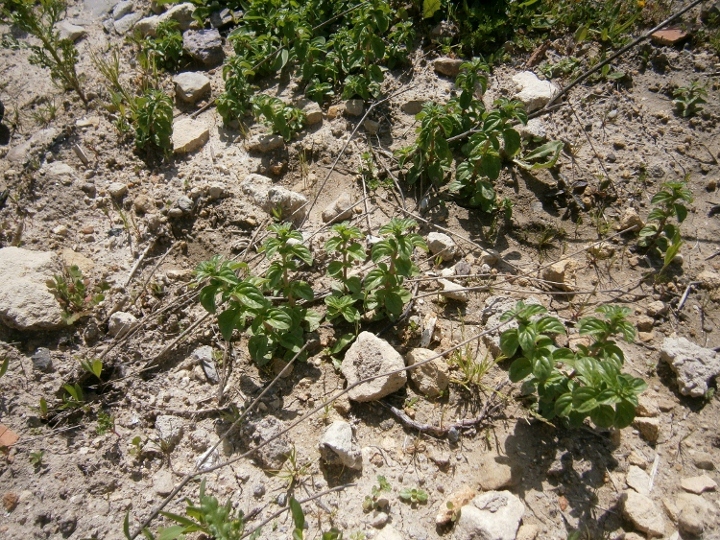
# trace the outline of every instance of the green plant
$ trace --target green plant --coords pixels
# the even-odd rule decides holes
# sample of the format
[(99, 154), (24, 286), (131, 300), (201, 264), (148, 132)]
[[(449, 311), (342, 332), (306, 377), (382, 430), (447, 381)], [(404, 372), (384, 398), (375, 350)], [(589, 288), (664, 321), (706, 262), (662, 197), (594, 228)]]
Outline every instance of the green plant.
[(418, 270), (412, 260), (413, 253), (416, 248), (427, 251), (427, 246), (423, 238), (419, 234), (411, 232), (418, 225), (414, 220), (394, 218), (378, 230), (383, 239), (372, 245), (371, 257), (376, 267), (367, 274), (363, 283), (365, 295), (364, 301), (366, 310), (374, 310), (385, 313), (392, 320), (396, 320), (402, 312), (405, 304), (412, 298), (411, 292), (403, 287), (404, 280), (417, 274)]
[(32, 465), (35, 469), (39, 469), (43, 464), (44, 451), (40, 450), (40, 451), (31, 452), (29, 455), (29, 460)]
[(62, 397), (62, 403), (59, 408), (61, 410), (81, 408), (85, 406), (85, 396), (82, 387), (76, 383), (74, 384), (64, 384), (62, 387), (65, 393)]
[(116, 431), (115, 424), (115, 420), (113, 416), (104, 412), (105, 411), (99, 411), (97, 415), (97, 421), (96, 432), (98, 435), (102, 435), (110, 431), (114, 433), (119, 436)]
[(57, 110), (54, 100), (49, 99), (45, 99), (43, 105), (32, 111), (31, 116), (37, 123), (43, 126), (47, 126), (56, 118)]
[(428, 500), (428, 496), (427, 492), (420, 488), (405, 488), (399, 493), (399, 497), (403, 500), (412, 504), (413, 505), (421, 504), (425, 504)]
[(349, 271), (356, 262), (361, 263), (365, 262), (367, 255), (362, 245), (356, 241), (363, 238), (362, 232), (356, 227), (342, 223), (333, 225), (332, 231), (336, 234), (325, 243), (326, 253), (331, 254), (338, 253), (341, 259), (330, 262), (326, 273), (335, 280), (332, 294), (324, 299), (328, 309), (326, 317), (329, 321), (341, 316), (349, 323), (357, 325), (360, 320), (360, 314), (355, 305), (362, 296), (362, 284), (359, 276), (350, 276)]
[[(250, 355), (259, 366), (265, 365), (277, 354), (284, 351), (281, 356), (288, 359), (301, 351), (305, 343), (304, 332), (316, 329), (322, 317), (315, 311), (298, 304), (299, 300), (312, 301), (314, 297), (313, 289), (304, 281), (295, 279), (293, 274), (301, 264), (312, 264), (312, 257), (307, 247), (302, 244), (302, 234), (292, 230), (290, 224), (271, 224), (269, 230), (274, 234), (265, 241), (261, 250), (268, 259), (273, 259), (263, 278), (250, 276), (240, 279), (234, 272), (245, 267), (216, 257), (199, 265), (196, 271), (196, 284), (206, 283), (200, 291), (200, 301), (204, 308), (211, 313), (217, 312), (216, 298), (218, 294), (227, 307), (218, 317), (218, 324), (224, 339), (231, 340), (234, 329), (246, 330), (250, 336), (248, 343)], [(278, 296), (278, 305), (263, 295), (264, 290)]]
[(679, 113), (685, 118), (693, 116), (702, 110), (702, 105), (706, 103), (707, 91), (706, 87), (702, 85), (697, 81), (692, 81), (690, 85), (685, 87), (679, 87), (673, 91), (673, 103)]
[(8, 369), (9, 365), (9, 357), (6, 357), (2, 362), (2, 364), (0, 364), (0, 378), (2, 378), (6, 373)]
[(366, 496), (362, 505), (365, 512), (370, 512), (378, 507), (378, 502), (382, 493), (389, 492), (391, 491), (391, 486), (385, 477), (381, 475), (377, 475), (378, 485), (373, 485), (371, 489), (371, 494)]
[(257, 119), (264, 118), (266, 124), (271, 128), (273, 133), (278, 133), (287, 141), (291, 140), (305, 125), (307, 121), (305, 113), (301, 110), (297, 108), (286, 104), (279, 98), (265, 94), (257, 94), (251, 100), (253, 111)]
[(141, 53), (148, 61), (153, 63), (158, 67), (167, 71), (174, 71), (178, 69), (183, 58), (183, 45), (182, 34), (179, 28), (179, 23), (172, 19), (168, 19), (159, 23), (157, 27), (155, 37), (148, 37), (141, 44), (142, 48)]
[(543, 306), (518, 303), (515, 308), (502, 315), (501, 321), (516, 320), (518, 326), (504, 331), (500, 337), (500, 346), (504, 355), (514, 360), (510, 366), (509, 377), (513, 382), (524, 381), (523, 389), (525, 394), (538, 394), (534, 410), (548, 421), (558, 417), (568, 420), (571, 426), (579, 426), (587, 416), (599, 427), (625, 428), (633, 421), (638, 403), (637, 397), (647, 386), (644, 380), (623, 373), (624, 354), (612, 338), (619, 333), (626, 341), (634, 340), (635, 328), (626, 319), (630, 309), (616, 306), (601, 306), (597, 311), (603, 317), (590, 317), (579, 320), (579, 334), (590, 338), (590, 345), (580, 345), (577, 352), (555, 346), (552, 336), (565, 333), (565, 328), (558, 318), (545, 315), (547, 311)]
[(103, 292), (109, 288), (108, 283), (102, 282), (90, 288), (90, 281), (84, 277), (78, 266), (74, 265), (69, 267), (63, 267), (62, 274), (56, 275), (45, 283), (57, 300), (63, 311), (63, 317), (68, 325), (71, 325), (79, 319), (89, 315), (92, 308), (104, 300)]
[(100, 381), (103, 368), (103, 361), (99, 359), (95, 359), (91, 360), (80, 361), (81, 366), (84, 370), (90, 374), (95, 376)]
[[(64, 19), (67, 5), (65, 0), (41, 0), (37, 2), (33, 0), (3, 0), (0, 4), (0, 15), (21, 30), (33, 36), (39, 40), (39, 45), (32, 42), (23, 45), (31, 51), (30, 62), (50, 70), (51, 78), (66, 88), (73, 89), (84, 103), (89, 102), (82, 88), (82, 84), (76, 70), (76, 66), (78, 59), (78, 53), (72, 41), (68, 39), (60, 39), (59, 31), (55, 27), (57, 23)], [(12, 45), (19, 47), (19, 42), (11, 37)]]
[[(205, 494), (205, 480), (200, 484), (199, 501), (196, 506), (191, 500), (186, 498), (185, 516), (168, 512), (160, 512), (163, 516), (178, 524), (159, 529), (157, 540), (173, 540), (185, 537), (183, 535), (200, 532), (216, 540), (239, 540), (243, 535), (245, 526), (243, 512), (233, 509), (231, 499), (222, 505), (218, 502), (217, 497)], [(127, 514), (124, 527), (126, 537), (130, 539), (129, 528), (129, 516)], [(142, 533), (149, 539), (154, 540), (155, 536), (145, 529)], [(250, 536), (251, 540), (257, 538), (261, 532), (257, 531)]]
[(128, 450), (129, 455), (137, 459), (141, 456), (142, 452), (142, 438), (139, 436), (135, 436), (131, 441)]
[(135, 145), (137, 150), (144, 150), (148, 146), (159, 149), (168, 154), (172, 148), (171, 135), (172, 137), (173, 108), (171, 98), (161, 90), (151, 89), (134, 99), (134, 105), (131, 109), (131, 121), (135, 130)]
[(277, 477), (286, 482), (288, 490), (292, 490), (296, 484), (300, 482), (302, 478), (309, 474), (311, 465), (309, 462), (301, 464), (298, 459), (295, 447), (293, 444), (290, 451), (281, 469), (274, 472)]
[[(304, 512), (300, 503), (295, 499), (291, 497), (289, 503), (294, 525), (292, 540), (304, 540), (305, 519)], [(343, 533), (334, 527), (330, 531), (324, 532), (322, 535), (321, 540), (342, 540), (343, 536)]]
[[(685, 181), (664, 183), (661, 190), (650, 200), (654, 206), (649, 214), (647, 224), (639, 231), (638, 246), (656, 252), (663, 260), (663, 270), (669, 266), (679, 251), (683, 243), (680, 233), (680, 224), (686, 219), (688, 211), (684, 203), (690, 203), (693, 199), (692, 194)], [(669, 222), (674, 217), (677, 223)]]

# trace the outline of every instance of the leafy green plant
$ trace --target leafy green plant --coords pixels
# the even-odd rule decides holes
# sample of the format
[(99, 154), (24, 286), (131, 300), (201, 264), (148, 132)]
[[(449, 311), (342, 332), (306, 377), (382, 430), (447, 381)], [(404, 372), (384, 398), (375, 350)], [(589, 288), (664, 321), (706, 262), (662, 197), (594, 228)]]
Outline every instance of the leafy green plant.
[(341, 223), (333, 226), (332, 231), (336, 234), (325, 243), (325, 249), (328, 254), (338, 253), (342, 257), (329, 263), (327, 271), (328, 275), (334, 279), (332, 294), (324, 299), (327, 309), (326, 319), (330, 321), (341, 316), (349, 323), (355, 324), (357, 332), (361, 316), (355, 304), (362, 298), (362, 282), (358, 276), (350, 276), (349, 271), (356, 262), (363, 263), (367, 256), (365, 249), (357, 240), (364, 238), (362, 232), (356, 227)]
[(411, 232), (418, 225), (414, 220), (394, 218), (378, 230), (383, 239), (372, 245), (371, 258), (377, 266), (366, 275), (363, 285), (365, 293), (365, 310), (374, 310), (386, 314), (390, 320), (396, 320), (401, 314), (405, 305), (412, 297), (411, 292), (403, 287), (404, 280), (417, 274), (418, 270), (412, 260), (413, 253), (416, 248), (427, 251), (427, 246), (423, 238), (419, 234)]
[(638, 403), (637, 397), (647, 386), (644, 380), (623, 373), (624, 354), (613, 339), (618, 334), (627, 341), (633, 341), (636, 328), (625, 319), (630, 312), (628, 308), (613, 306), (602, 306), (596, 311), (603, 317), (588, 317), (579, 321), (579, 334), (589, 338), (590, 344), (579, 346), (577, 352), (556, 346), (552, 336), (565, 333), (565, 327), (558, 318), (546, 315), (547, 311), (543, 306), (518, 303), (515, 308), (503, 314), (501, 320), (506, 321), (515, 320), (519, 326), (504, 331), (500, 337), (500, 347), (507, 358), (513, 359), (508, 375), (513, 382), (525, 381), (523, 387), (525, 395), (538, 394), (534, 410), (548, 421), (557, 417), (568, 420), (571, 426), (579, 426), (587, 416), (599, 427), (625, 428), (633, 421)]
[(237, 55), (230, 58), (223, 66), (223, 78), (225, 82), (225, 90), (217, 97), (216, 102), (217, 109), (225, 124), (241, 119), (245, 114), (250, 106), (250, 100), (253, 90), (251, 85), (248, 79), (254, 75), (251, 64), (242, 57)]
[(46, 282), (47, 287), (57, 300), (63, 311), (63, 318), (67, 324), (71, 325), (79, 319), (89, 315), (93, 307), (104, 300), (103, 292), (109, 288), (108, 283), (102, 282), (90, 288), (90, 281), (84, 277), (78, 266), (73, 265), (69, 267), (64, 267), (61, 274), (55, 276)]
[(62, 387), (65, 393), (62, 397), (62, 403), (59, 408), (61, 410), (81, 408), (85, 406), (85, 396), (82, 387), (76, 383), (74, 384), (64, 384)]
[[(200, 486), (198, 505), (194, 504), (190, 499), (186, 499), (185, 516), (168, 512), (160, 512), (163, 516), (178, 524), (159, 529), (157, 540), (172, 540), (183, 538), (185, 534), (202, 533), (216, 540), (239, 540), (243, 535), (245, 527), (243, 512), (233, 509), (231, 499), (222, 505), (218, 502), (217, 497), (205, 494), (205, 479)], [(142, 531), (148, 539), (154, 540), (155, 536), (146, 530)], [(125, 535), (129, 537), (128, 517), (126, 517)], [(259, 531), (249, 537), (252, 539), (259, 537)]]
[(161, 90), (152, 89), (147, 91), (141, 96), (137, 97), (132, 108), (132, 121), (135, 131), (135, 145), (138, 150), (146, 149), (148, 145), (161, 150), (168, 155), (172, 148), (172, 132), (173, 108), (171, 98)]
[(425, 504), (428, 500), (428, 496), (427, 492), (420, 488), (405, 488), (399, 493), (399, 497), (403, 500), (412, 504), (413, 505), (421, 504)]
[[(200, 264), (196, 271), (196, 283), (205, 283), (200, 292), (200, 302), (209, 313), (217, 313), (216, 298), (219, 294), (226, 307), (218, 316), (218, 324), (224, 339), (231, 340), (234, 329), (246, 330), (250, 337), (248, 343), (250, 355), (259, 366), (265, 365), (277, 354), (284, 351), (280, 356), (289, 359), (303, 349), (305, 332), (316, 329), (322, 317), (315, 311), (298, 304), (299, 300), (310, 301), (314, 300), (314, 292), (307, 282), (295, 278), (293, 273), (299, 269), (300, 264), (312, 264), (312, 257), (307, 247), (302, 244), (302, 235), (287, 224), (272, 224), (269, 228), (273, 234), (264, 243), (261, 250), (272, 261), (263, 278), (250, 276), (240, 279), (234, 271), (244, 267), (217, 257)], [(263, 292), (279, 295), (277, 306)]]
[(39, 469), (43, 464), (44, 451), (40, 450), (40, 451), (31, 452), (29, 455), (29, 460), (31, 464), (35, 469)]
[(369, 512), (377, 508), (379, 499), (383, 493), (390, 492), (391, 490), (391, 486), (385, 477), (386, 476), (378, 475), (377, 478), (378, 484), (371, 487), (371, 494), (366, 496), (362, 504), (364, 512)]
[(142, 48), (141, 53), (147, 59), (158, 67), (167, 71), (176, 71), (180, 66), (183, 56), (183, 45), (182, 34), (179, 28), (179, 23), (172, 19), (168, 19), (159, 23), (157, 27), (155, 37), (148, 37), (141, 44)]
[[(50, 70), (51, 78), (66, 88), (74, 90), (86, 105), (88, 100), (83, 90), (81, 80), (76, 70), (76, 66), (78, 59), (78, 53), (72, 41), (68, 39), (60, 39), (59, 31), (54, 27), (57, 23), (64, 19), (67, 5), (65, 0), (41, 0), (37, 2), (33, 0), (3, 0), (0, 4), (0, 15), (21, 30), (33, 36), (39, 40), (39, 45), (32, 42), (21, 45), (31, 50), (30, 62)], [(17, 47), (21, 46), (17, 40), (11, 37), (12, 45)]]
[[(305, 519), (304, 512), (300, 503), (295, 499), (291, 497), (289, 503), (294, 525), (292, 540), (304, 540)], [(321, 537), (321, 540), (342, 540), (344, 534), (333, 526), (330, 531), (324, 532)]]
[[(687, 218), (688, 210), (684, 203), (690, 203), (693, 199), (691, 191), (687, 187), (686, 181), (664, 183), (661, 190), (650, 200), (654, 207), (649, 213), (647, 223), (639, 233), (638, 246), (657, 253), (663, 260), (663, 270), (669, 266), (679, 251), (683, 243), (680, 233), (680, 224)], [(675, 218), (676, 223), (671, 222), (671, 218)]]
[(693, 116), (702, 110), (702, 105), (706, 103), (707, 93), (707, 89), (697, 81), (692, 81), (689, 86), (679, 87), (673, 91), (673, 104), (681, 115), (686, 118)]
[(291, 140), (304, 127), (307, 122), (306, 114), (298, 108), (286, 104), (279, 98), (265, 94), (257, 94), (251, 100), (253, 112), (258, 119), (264, 119), (265, 123), (270, 127), (273, 133), (278, 133), (286, 140)]
[(93, 360), (88, 360), (80, 361), (81, 366), (84, 370), (90, 374), (95, 376), (100, 381), (103, 368), (103, 364), (102, 360), (98, 359)]

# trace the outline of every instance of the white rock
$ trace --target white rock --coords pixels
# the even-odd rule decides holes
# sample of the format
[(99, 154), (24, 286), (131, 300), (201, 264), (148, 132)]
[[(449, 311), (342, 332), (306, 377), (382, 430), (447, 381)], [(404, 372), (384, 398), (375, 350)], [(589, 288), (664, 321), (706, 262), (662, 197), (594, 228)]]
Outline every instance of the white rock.
[(111, 315), (108, 322), (108, 333), (112, 336), (118, 338), (122, 337), (132, 330), (137, 322), (136, 317), (129, 313), (123, 312), (116, 312)]
[(717, 484), (713, 479), (706, 475), (700, 475), (700, 476), (684, 478), (681, 481), (681, 486), (685, 491), (696, 494), (700, 494), (706, 491), (715, 491)]
[(626, 477), (626, 484), (642, 495), (649, 495), (650, 479), (649, 475), (644, 470), (639, 467), (634, 465), (630, 465)]
[(469, 301), (468, 293), (463, 286), (446, 279), (439, 279), (438, 281), (442, 288), (441, 294), (446, 297), (459, 302), (465, 303)]
[(461, 59), (444, 57), (436, 58), (433, 64), (434, 70), (438, 73), (446, 76), (453, 77), (457, 76), (459, 72), (461, 64), (465, 62)]
[(632, 522), (637, 529), (645, 533), (650, 537), (662, 537), (665, 532), (665, 520), (662, 513), (655, 504), (649, 497), (638, 493), (633, 490), (627, 490), (623, 496), (623, 512), (627, 519)]
[(566, 291), (572, 291), (576, 286), (576, 275), (578, 264), (574, 259), (565, 259), (554, 264), (542, 270), (542, 278), (548, 282), (554, 288)]
[(669, 337), (664, 340), (661, 350), (661, 359), (665, 360), (676, 374), (681, 395), (701, 397), (707, 393), (710, 380), (720, 374), (720, 355), (711, 349), (705, 348), (691, 342), (685, 338)]
[[(446, 362), (441, 358), (437, 358), (420, 367), (408, 371), (412, 383), (418, 392), (430, 398), (435, 398), (439, 396), (447, 389), (449, 382), (449, 368)], [(424, 361), (432, 357), (437, 356), (435, 352), (424, 348), (414, 348), (409, 351), (406, 356), (407, 365), (409, 367)]]
[(163, 445), (167, 445), (171, 450), (180, 440), (184, 431), (184, 425), (183, 421), (180, 417), (169, 415), (158, 415), (155, 421), (155, 428), (159, 439)]
[(128, 188), (127, 184), (120, 182), (112, 182), (108, 187), (108, 192), (113, 198), (117, 199), (121, 198), (128, 193)]
[(176, 75), (173, 79), (176, 91), (176, 96), (181, 100), (187, 103), (193, 104), (210, 93), (211, 90), (210, 81), (203, 73), (195, 72), (186, 72)]
[(123, 35), (130, 31), (137, 22), (142, 18), (142, 14), (134, 12), (126, 15), (122, 17), (114, 22), (114, 26), (115, 30), (118, 34)]
[(403, 536), (391, 525), (387, 525), (375, 536), (375, 540), (404, 540)]
[(362, 470), (362, 452), (359, 446), (353, 439), (352, 427), (348, 422), (342, 421), (335, 421), (326, 429), (319, 444), (319, 448), (322, 459), (328, 464), (333, 465), (340, 465), (351, 469), (358, 470)]
[(59, 33), (60, 40), (64, 40), (66, 39), (74, 42), (83, 37), (87, 36), (87, 31), (81, 26), (73, 24), (67, 20), (63, 20), (56, 25), (55, 28)]
[(312, 101), (307, 101), (299, 104), (299, 106), (306, 116), (307, 124), (309, 126), (315, 125), (321, 123), (323, 120), (323, 113), (321, 108), (316, 102)]
[(696, 535), (701, 535), (705, 532), (716, 531), (718, 524), (717, 516), (718, 512), (711, 503), (706, 500), (701, 496), (687, 493), (682, 493), (677, 496), (675, 503), (677, 508), (677, 516), (678, 526), (681, 531), (687, 534)]
[(116, 3), (111, 12), (111, 16), (115, 21), (120, 19), (133, 11), (134, 7), (132, 0), (126, 0)]
[(548, 81), (541, 81), (533, 72), (525, 71), (515, 75), (512, 80), (516, 85), (519, 92), (513, 97), (523, 102), (528, 113), (544, 107), (559, 91), (556, 85)]
[[(349, 387), (363, 379), (396, 370), (405, 368), (405, 364), (401, 355), (387, 342), (368, 332), (362, 332), (348, 350), (342, 363), (341, 370)], [(362, 402), (378, 400), (398, 390), (404, 386), (407, 380), (407, 375), (404, 371), (390, 375), (385, 375), (352, 388), (348, 393), (348, 397), (352, 400)]]
[(191, 2), (181, 3), (170, 8), (160, 16), (161, 21), (172, 19), (178, 22), (179, 29), (182, 31), (189, 29), (193, 22), (193, 14), (196, 8)]
[(364, 101), (361, 99), (351, 99), (346, 101), (345, 106), (345, 114), (352, 116), (362, 116), (364, 112)]
[(539, 118), (533, 118), (528, 121), (526, 125), (519, 125), (517, 128), (521, 136), (526, 139), (540, 139), (544, 140), (547, 139), (547, 129), (543, 120)]
[(347, 220), (352, 217), (354, 209), (353, 205), (354, 201), (350, 193), (344, 192), (322, 212), (322, 218), (323, 222), (328, 223)]
[(634, 208), (629, 207), (624, 210), (619, 225), (620, 230), (625, 230), (635, 226), (635, 231), (638, 232), (644, 227), (644, 223), (642, 219)]
[(173, 128), (173, 149), (175, 153), (190, 153), (200, 148), (206, 144), (209, 139), (209, 130), (207, 125), (202, 122), (188, 118), (184, 118), (174, 123)]
[(437, 317), (435, 313), (431, 312), (427, 313), (423, 319), (422, 326), (422, 330), (419, 344), (421, 348), (426, 348), (430, 345), (433, 340), (435, 330), (437, 323)]
[(434, 256), (440, 256), (443, 261), (450, 261), (454, 259), (457, 250), (457, 246), (451, 237), (446, 234), (438, 232), (430, 232), (427, 236), (427, 242), (430, 253)]
[(270, 178), (257, 174), (249, 174), (245, 179), (240, 186), (244, 193), (250, 197), (252, 201), (264, 210), (268, 215), (272, 215), (279, 210), (284, 219), (290, 218), (294, 221), (299, 221), (303, 219), (306, 212), (307, 198), (303, 195), (280, 186), (275, 186)]
[(280, 148), (284, 147), (284, 139), (279, 135), (256, 135), (247, 141), (247, 148), (249, 152), (267, 153)]
[(46, 165), (42, 170), (48, 178), (61, 183), (67, 186), (71, 185), (76, 178), (76, 171), (69, 165), (63, 162), (58, 161)]
[(159, 495), (164, 496), (169, 495), (173, 491), (174, 487), (173, 477), (171, 472), (167, 470), (161, 470), (153, 476), (153, 488), (155, 492)]
[(65, 326), (62, 316), (62, 311), (57, 301), (46, 286), (46, 281), (52, 279), (54, 275), (60, 273), (55, 254), (51, 252), (42, 252), (13, 247), (0, 248), (0, 322), (9, 326), (20, 330), (39, 329), (55, 329)]
[(157, 28), (162, 20), (161, 16), (154, 15), (147, 17), (143, 18), (136, 22), (134, 26), (134, 31), (138, 33), (141, 37), (155, 37)]
[(654, 418), (638, 417), (633, 421), (632, 426), (638, 430), (643, 439), (653, 444), (659, 440), (661, 429), (661, 423), (659, 418)]
[(474, 540), (478, 539), (507, 540), (515, 540), (519, 526), (525, 510), (523, 503), (518, 497), (507, 491), (491, 491), (477, 496), (468, 504), (462, 507), (460, 511), (460, 517), (456, 524), (454, 535), (455, 540)]

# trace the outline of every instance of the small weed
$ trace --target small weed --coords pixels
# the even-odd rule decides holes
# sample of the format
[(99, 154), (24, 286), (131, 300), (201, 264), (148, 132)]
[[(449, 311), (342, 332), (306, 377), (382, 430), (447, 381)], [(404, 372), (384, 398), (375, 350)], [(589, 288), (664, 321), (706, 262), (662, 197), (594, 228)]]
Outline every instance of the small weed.
[(297, 108), (286, 104), (279, 98), (265, 94), (258, 94), (251, 99), (252, 109), (257, 119), (264, 119), (265, 123), (270, 127), (273, 133), (279, 134), (287, 141), (292, 140), (299, 131), (306, 125), (307, 121), (305, 113), (301, 110)]
[(414, 506), (418, 504), (425, 504), (428, 500), (428, 496), (427, 492), (420, 488), (405, 488), (399, 493), (399, 497), (403, 500), (410, 503)]
[(0, 378), (2, 378), (6, 373), (8, 369), (10, 360), (7, 356), (2, 362), (0, 366)]
[(115, 426), (115, 420), (113, 416), (104, 412), (105, 411), (99, 411), (97, 415), (97, 421), (96, 432), (98, 435), (102, 435), (110, 431), (114, 433), (119, 436), (116, 431)]
[(35, 122), (45, 127), (51, 123), (56, 118), (57, 110), (54, 100), (46, 99), (43, 104), (31, 112), (31, 116)]
[(81, 386), (77, 383), (73, 385), (64, 384), (62, 388), (64, 389), (65, 393), (62, 398), (62, 403), (59, 408), (60, 410), (73, 409), (77, 409), (85, 406), (85, 397)]
[(367, 513), (377, 508), (379, 499), (382, 493), (389, 492), (391, 491), (391, 486), (385, 477), (381, 475), (377, 475), (378, 485), (373, 485), (371, 489), (371, 495), (366, 496), (363, 502), (363, 510)]
[[(78, 59), (78, 53), (72, 41), (68, 39), (60, 39), (59, 32), (55, 29), (55, 25), (65, 18), (67, 4), (65, 0), (41, 0), (37, 2), (26, 0), (1, 0), (0, 5), (0, 16), (21, 30), (37, 38), (38, 44), (29, 43), (21, 45), (31, 51), (30, 62), (50, 70), (51, 78), (65, 88), (74, 90), (85, 104), (89, 103), (83, 91), (81, 80), (76, 70), (76, 66)], [(11, 37), (11, 45), (17, 47), (21, 46), (19, 42)]]
[(100, 381), (103, 368), (102, 360), (98, 359), (81, 361), (80, 360), (81, 367), (88, 373), (95, 376)]
[(694, 116), (702, 110), (702, 105), (706, 103), (707, 93), (707, 89), (697, 81), (692, 81), (690, 85), (686, 87), (679, 87), (673, 91), (673, 103), (681, 117), (688, 118)]
[(36, 470), (42, 467), (43, 463), (44, 451), (37, 451), (29, 453), (29, 460), (31, 464)]
[(155, 37), (148, 37), (141, 44), (141, 55), (144, 55), (148, 61), (152, 62), (158, 67), (167, 71), (175, 71), (180, 67), (183, 56), (183, 42), (182, 35), (177, 21), (171, 19), (161, 22), (157, 27)]
[(303, 478), (309, 474), (311, 465), (309, 462), (301, 464), (298, 459), (295, 447), (293, 445), (281, 470), (275, 472), (275, 475), (286, 483), (289, 490), (293, 489)]
[(64, 267), (62, 274), (53, 276), (54, 278), (45, 282), (48, 288), (58, 301), (63, 311), (63, 316), (67, 324), (71, 325), (79, 319), (89, 315), (92, 308), (104, 300), (104, 293), (109, 287), (108, 283), (102, 282), (90, 289), (90, 281), (84, 277), (78, 266), (74, 266)]
[(143, 444), (141, 436), (135, 436), (131, 441), (128, 450), (129, 455), (136, 459), (140, 457), (142, 453), (142, 448)]

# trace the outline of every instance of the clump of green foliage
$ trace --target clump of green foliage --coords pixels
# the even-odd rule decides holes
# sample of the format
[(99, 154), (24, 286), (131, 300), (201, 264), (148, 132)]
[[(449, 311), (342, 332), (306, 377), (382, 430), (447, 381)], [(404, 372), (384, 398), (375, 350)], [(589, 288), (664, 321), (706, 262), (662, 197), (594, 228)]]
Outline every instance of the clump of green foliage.
[[(649, 213), (647, 223), (639, 233), (638, 246), (658, 255), (663, 261), (663, 270), (669, 266), (678, 254), (683, 242), (680, 232), (680, 224), (687, 218), (688, 210), (684, 203), (691, 203), (693, 199), (692, 194), (685, 181), (664, 183), (661, 190), (650, 200), (654, 207)], [(673, 217), (676, 223), (672, 223)]]
[(179, 69), (184, 56), (182, 34), (179, 28), (179, 24), (176, 20), (169, 19), (158, 24), (155, 37), (147, 37), (141, 44), (141, 54), (147, 61), (151, 62), (156, 66), (167, 71), (175, 71)]
[[(528, 119), (521, 102), (504, 98), (496, 100), (492, 109), (486, 109), (478, 94), (484, 92), (488, 81), (484, 74), (489, 68), (482, 60), (476, 59), (461, 65), (455, 84), (462, 93), (444, 104), (428, 103), (417, 116), (419, 123), (416, 142), (398, 152), (401, 166), (409, 165), (405, 176), (410, 185), (417, 182), (434, 184), (438, 189), (444, 186), (464, 204), (491, 213), (499, 209), (493, 182), (499, 177), (503, 164), (514, 164), (528, 170), (553, 167), (558, 160), (562, 147), (561, 141), (551, 141), (527, 153), (523, 151), (520, 135), (514, 126), (518, 123), (525, 124)], [(469, 138), (463, 139), (464, 134), (469, 134)]]
[(414, 506), (418, 504), (425, 504), (428, 500), (428, 495), (426, 491), (420, 488), (405, 488), (399, 493), (399, 497), (403, 500), (409, 503)]
[(692, 81), (690, 85), (677, 88), (673, 92), (673, 103), (680, 115), (685, 118), (694, 116), (702, 110), (702, 105), (706, 103), (707, 93), (707, 89), (697, 81)]
[(62, 273), (55, 276), (46, 282), (47, 287), (57, 300), (63, 311), (63, 318), (68, 325), (72, 325), (81, 318), (90, 315), (92, 308), (104, 300), (104, 292), (110, 287), (107, 283), (101, 282), (90, 288), (90, 280), (84, 277), (78, 266), (73, 265), (69, 267), (63, 267)]
[(12, 47), (26, 47), (31, 51), (30, 62), (50, 70), (52, 79), (67, 89), (73, 89), (86, 105), (88, 101), (83, 89), (81, 80), (76, 69), (78, 58), (78, 53), (72, 41), (67, 39), (60, 39), (59, 31), (54, 26), (64, 18), (67, 5), (65, 0), (41, 0), (37, 2), (33, 0), (0, 0), (0, 15), (14, 26), (38, 39), (40, 43), (21, 43), (16, 39), (10, 38)]
[(381, 475), (377, 475), (378, 485), (373, 485), (371, 489), (371, 494), (366, 496), (362, 504), (364, 512), (370, 512), (378, 507), (378, 502), (382, 493), (389, 492), (391, 491), (391, 486), (385, 477)]
[(647, 386), (646, 382), (622, 371), (625, 359), (623, 352), (613, 339), (618, 334), (626, 341), (631, 342), (635, 336), (635, 327), (626, 320), (631, 310), (617, 306), (601, 306), (597, 311), (602, 317), (587, 317), (579, 321), (579, 335), (589, 337), (590, 345), (579, 345), (577, 352), (556, 345), (552, 336), (566, 333), (565, 327), (557, 317), (545, 315), (547, 311), (543, 306), (518, 303), (515, 308), (503, 314), (501, 321), (516, 320), (517, 327), (503, 331), (500, 338), (500, 346), (504, 356), (513, 360), (508, 374), (512, 382), (524, 381), (523, 388), (525, 394), (538, 397), (532, 409), (546, 420), (560, 418), (568, 421), (571, 426), (579, 426), (588, 416), (596, 426), (622, 428), (630, 425), (634, 418), (639, 396)]
[(171, 98), (151, 82), (146, 81), (136, 93), (126, 87), (120, 80), (120, 63), (117, 51), (113, 51), (107, 59), (93, 54), (92, 59), (98, 69), (108, 82), (111, 102), (109, 109), (117, 111), (115, 123), (117, 129), (122, 133), (133, 132), (135, 145), (137, 151), (146, 153), (153, 150), (158, 150), (169, 156), (172, 149), (172, 138), (173, 106)]
[(284, 139), (288, 141), (294, 138), (297, 133), (304, 127), (307, 121), (305, 113), (301, 110), (297, 108), (286, 104), (279, 98), (265, 94), (258, 94), (251, 99), (253, 111), (257, 119), (264, 119), (265, 123), (270, 127), (273, 133), (280, 134)]

